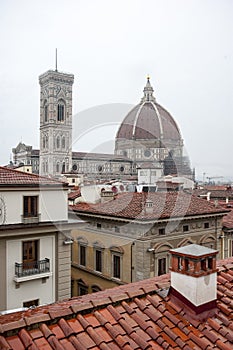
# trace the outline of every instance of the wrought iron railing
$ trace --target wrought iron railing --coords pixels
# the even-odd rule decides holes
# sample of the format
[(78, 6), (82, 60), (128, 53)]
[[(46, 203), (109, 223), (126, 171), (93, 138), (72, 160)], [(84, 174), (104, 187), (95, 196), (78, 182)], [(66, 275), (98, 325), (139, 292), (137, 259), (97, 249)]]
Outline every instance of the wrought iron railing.
[(37, 261), (31, 262), (15, 263), (15, 276), (18, 277), (22, 277), (40, 274), (48, 272), (50, 272), (50, 260), (47, 258), (45, 258), (45, 259)]

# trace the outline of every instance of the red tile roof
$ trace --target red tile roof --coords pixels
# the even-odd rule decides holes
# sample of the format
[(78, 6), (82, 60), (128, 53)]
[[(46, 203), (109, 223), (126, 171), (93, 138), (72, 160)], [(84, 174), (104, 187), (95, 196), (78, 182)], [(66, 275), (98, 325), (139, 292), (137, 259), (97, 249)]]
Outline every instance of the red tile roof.
[(170, 278), (169, 274), (87, 295), (21, 312), (0, 316), (0, 349), (5, 350), (36, 349), (54, 350), (75, 349), (130, 349), (182, 349), (186, 350), (193, 349), (211, 350), (212, 349), (231, 350), (233, 341), (233, 258), (218, 263), (219, 267), (217, 289), (217, 311), (215, 315), (205, 321), (192, 320), (188, 321), (184, 310), (172, 302), (169, 295), (162, 295), (170, 285)]
[[(84, 213), (131, 219), (137, 219), (141, 220), (150, 219), (163, 219), (173, 217), (180, 217), (198, 215), (221, 213), (227, 213), (228, 211), (220, 206), (216, 208), (213, 203), (208, 202), (205, 200), (181, 191), (177, 192), (166, 192), (144, 193), (126, 193), (118, 194), (115, 200), (110, 201), (103, 203), (94, 204), (80, 203), (69, 207), (80, 216)], [(148, 200), (152, 201), (153, 205), (153, 211), (146, 210), (146, 201)]]
[(231, 208), (231, 210), (223, 219), (223, 229), (224, 227), (228, 229), (233, 229), (233, 208)]
[(0, 167), (0, 186), (26, 186), (24, 185), (29, 186), (31, 185), (38, 186), (56, 185), (54, 186), (60, 185), (64, 186), (67, 184), (63, 182), (56, 180), (52, 178), (45, 177), (34, 174), (23, 172), (12, 169), (11, 169), (4, 167)]

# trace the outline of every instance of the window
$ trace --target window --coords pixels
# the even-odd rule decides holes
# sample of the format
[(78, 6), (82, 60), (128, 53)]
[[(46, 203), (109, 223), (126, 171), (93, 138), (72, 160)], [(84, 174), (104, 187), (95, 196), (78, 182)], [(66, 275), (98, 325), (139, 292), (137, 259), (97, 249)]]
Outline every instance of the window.
[(165, 274), (166, 274), (166, 258), (162, 258), (158, 259), (158, 276)]
[(209, 222), (205, 222), (204, 224), (204, 228), (207, 229), (209, 228)]
[(183, 225), (183, 232), (185, 232), (189, 231), (189, 225)]
[(47, 100), (45, 100), (44, 103), (44, 121), (47, 122), (48, 120), (48, 107)]
[(64, 121), (65, 111), (65, 105), (63, 101), (59, 101), (57, 111), (57, 121), (61, 122)]
[(48, 107), (46, 104), (44, 107), (44, 119), (46, 123), (48, 120)]
[(23, 303), (23, 307), (28, 307), (26, 308), (37, 306), (39, 306), (39, 299), (34, 299), (36, 300), (32, 300), (24, 302)]
[(38, 197), (36, 196), (24, 196), (23, 199), (23, 216), (26, 217), (37, 217), (38, 215)]
[(159, 235), (165, 235), (165, 228), (159, 228)]
[(23, 242), (22, 247), (23, 253), (22, 251), (23, 261), (23, 269), (29, 269), (33, 267), (34, 267), (35, 263), (38, 259), (38, 241), (36, 240), (32, 240), (34, 241), (27, 241)]
[(62, 137), (62, 148), (65, 148), (65, 137)]
[(97, 223), (97, 228), (100, 229), (101, 229), (102, 225), (99, 223)]
[(56, 165), (56, 172), (59, 173), (60, 166), (59, 165), (59, 161)]
[(102, 272), (102, 250), (100, 250), (96, 249), (95, 252), (95, 270), (99, 272)]
[(83, 295), (88, 294), (88, 287), (81, 279), (79, 280), (78, 281), (78, 294), (79, 296)]
[(113, 277), (116, 278), (120, 279), (121, 273), (120, 274), (121, 270), (120, 272), (121, 268), (121, 259), (119, 255), (113, 255)]
[(115, 232), (118, 233), (120, 232), (120, 228), (117, 226), (115, 226)]
[(95, 285), (94, 285), (90, 288), (92, 289), (92, 293), (98, 292), (102, 290), (101, 289), (99, 286)]
[(85, 266), (86, 266), (86, 246), (80, 245), (79, 248), (79, 261), (80, 265)]

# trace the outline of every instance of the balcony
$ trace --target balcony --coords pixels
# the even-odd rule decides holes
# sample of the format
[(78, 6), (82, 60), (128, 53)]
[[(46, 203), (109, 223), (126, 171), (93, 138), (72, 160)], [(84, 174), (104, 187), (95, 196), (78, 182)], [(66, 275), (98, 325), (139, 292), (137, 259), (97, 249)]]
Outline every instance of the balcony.
[(37, 214), (36, 216), (27, 216), (21, 215), (21, 222), (24, 224), (31, 224), (38, 223), (40, 222), (40, 218), (41, 214)]
[(51, 276), (52, 274), (50, 271), (50, 261), (47, 257), (45, 259), (37, 261), (32, 262), (16, 263), (15, 264), (15, 274), (14, 281), (18, 283), (18, 282), (22, 282), (35, 279), (47, 277)]

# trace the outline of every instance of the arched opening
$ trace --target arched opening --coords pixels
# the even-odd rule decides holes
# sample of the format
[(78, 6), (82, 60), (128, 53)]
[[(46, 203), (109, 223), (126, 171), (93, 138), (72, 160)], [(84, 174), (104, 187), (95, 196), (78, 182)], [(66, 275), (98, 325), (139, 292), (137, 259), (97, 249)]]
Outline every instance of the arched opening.
[(57, 121), (61, 122), (64, 121), (65, 117), (65, 102), (63, 100), (59, 100), (58, 102), (57, 111)]

